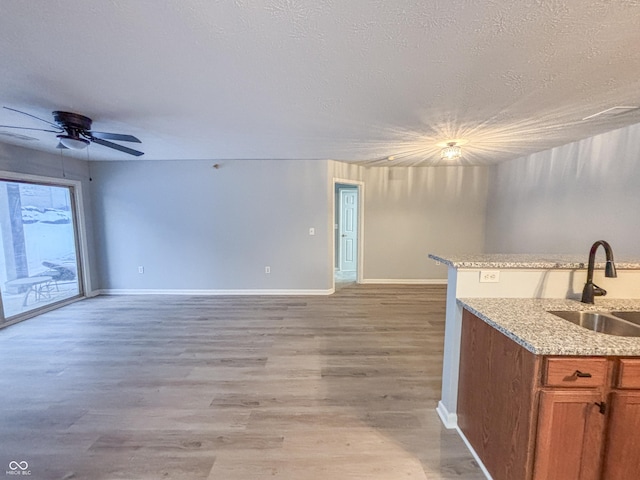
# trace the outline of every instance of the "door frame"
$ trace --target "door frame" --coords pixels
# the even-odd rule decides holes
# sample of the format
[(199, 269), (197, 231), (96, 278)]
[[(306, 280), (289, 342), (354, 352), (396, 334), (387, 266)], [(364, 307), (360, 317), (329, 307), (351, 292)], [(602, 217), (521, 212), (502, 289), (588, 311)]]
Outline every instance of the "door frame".
[(333, 290), (335, 291), (335, 272), (336, 252), (339, 247), (336, 244), (336, 225), (338, 220), (336, 217), (336, 184), (343, 184), (356, 187), (357, 193), (357, 223), (358, 227), (357, 244), (357, 255), (356, 278), (356, 283), (362, 283), (363, 277), (364, 239), (364, 204), (363, 200), (365, 184), (361, 181), (338, 178), (334, 177), (331, 186), (331, 213), (330, 217), (331, 221), (329, 230), (331, 235), (331, 273)]
[(18, 315), (12, 320), (0, 324), (3, 328), (59, 307), (91, 296), (90, 266), (87, 234), (83, 201), (84, 196), (81, 181), (62, 178), (12, 172), (0, 170), (0, 180), (64, 187), (71, 187), (71, 200), (74, 205), (77, 236), (76, 240), (78, 252), (79, 267), (78, 274), (81, 293), (78, 297), (71, 298), (67, 301), (63, 301)]

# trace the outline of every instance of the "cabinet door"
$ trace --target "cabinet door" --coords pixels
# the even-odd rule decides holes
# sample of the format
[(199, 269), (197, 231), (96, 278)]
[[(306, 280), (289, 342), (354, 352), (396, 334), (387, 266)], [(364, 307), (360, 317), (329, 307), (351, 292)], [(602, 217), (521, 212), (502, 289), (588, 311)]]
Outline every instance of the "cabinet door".
[(608, 480), (624, 480), (640, 478), (640, 392), (636, 391), (623, 392), (619, 391), (614, 391), (611, 396), (610, 414), (608, 432), (607, 450), (605, 454), (604, 472), (603, 479)]
[(600, 412), (600, 407), (596, 404), (602, 401), (602, 394), (597, 390), (545, 390), (540, 393), (540, 404), (535, 458), (534, 475), (535, 480), (598, 480), (602, 455), (602, 442), (604, 437), (605, 415)]

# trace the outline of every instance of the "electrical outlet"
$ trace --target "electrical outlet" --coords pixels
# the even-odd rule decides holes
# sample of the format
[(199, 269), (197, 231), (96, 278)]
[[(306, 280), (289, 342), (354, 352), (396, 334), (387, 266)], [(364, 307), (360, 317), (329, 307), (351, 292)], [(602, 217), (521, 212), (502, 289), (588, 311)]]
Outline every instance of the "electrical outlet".
[(271, 272), (270, 266), (265, 266), (265, 274), (270, 274)]
[(309, 235), (311, 236), (315, 235), (315, 229), (316, 228), (312, 227), (310, 228), (309, 229)]
[(500, 275), (500, 271), (498, 270), (485, 270), (480, 272), (480, 280), (478, 280), (482, 283), (498, 283), (499, 281)]
[(139, 274), (143, 274), (144, 272), (144, 267), (142, 266), (138, 266), (138, 272)]

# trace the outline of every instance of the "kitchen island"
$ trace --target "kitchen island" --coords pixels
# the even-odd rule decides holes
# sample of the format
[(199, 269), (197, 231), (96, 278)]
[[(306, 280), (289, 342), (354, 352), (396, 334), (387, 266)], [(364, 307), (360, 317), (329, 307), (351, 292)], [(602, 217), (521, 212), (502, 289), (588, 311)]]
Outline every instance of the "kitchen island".
[(624, 337), (598, 333), (572, 323), (549, 312), (617, 312), (640, 311), (640, 299), (599, 299), (594, 306), (566, 299), (492, 298), (469, 298), (456, 301), (463, 308), (458, 389), (457, 430), (489, 478), (496, 480), (544, 480), (589, 479), (624, 480), (637, 477), (640, 466), (640, 440), (636, 437), (640, 426), (640, 337)]
[[(457, 428), (458, 379), (462, 317), (462, 306), (458, 304), (458, 299), (503, 298), (544, 299), (579, 299), (587, 276), (587, 266), (588, 256), (586, 251), (584, 255), (532, 254), (483, 254), (443, 255), (429, 254), (430, 259), (448, 266), (446, 316), (441, 397), (437, 410), (446, 428)], [(618, 270), (618, 278), (605, 278), (603, 274), (604, 262), (596, 262), (594, 279), (595, 283), (608, 291), (607, 299), (640, 299), (640, 259), (618, 257), (615, 262)], [(604, 299), (597, 298), (596, 306)]]

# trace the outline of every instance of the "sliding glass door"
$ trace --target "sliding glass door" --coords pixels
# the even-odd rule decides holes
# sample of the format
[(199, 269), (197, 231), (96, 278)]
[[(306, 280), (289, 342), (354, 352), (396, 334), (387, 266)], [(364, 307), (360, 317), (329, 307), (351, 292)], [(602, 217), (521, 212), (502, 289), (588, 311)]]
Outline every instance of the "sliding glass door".
[(76, 222), (72, 187), (6, 180), (0, 181), (0, 292), (2, 301), (3, 315), (0, 323), (5, 323), (37, 310), (82, 294), (81, 287)]

